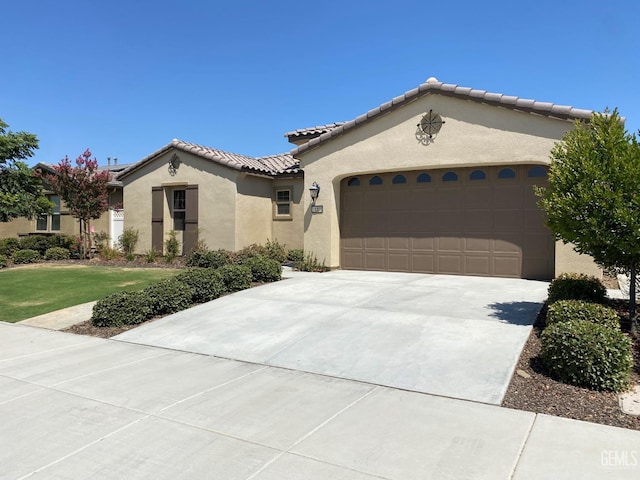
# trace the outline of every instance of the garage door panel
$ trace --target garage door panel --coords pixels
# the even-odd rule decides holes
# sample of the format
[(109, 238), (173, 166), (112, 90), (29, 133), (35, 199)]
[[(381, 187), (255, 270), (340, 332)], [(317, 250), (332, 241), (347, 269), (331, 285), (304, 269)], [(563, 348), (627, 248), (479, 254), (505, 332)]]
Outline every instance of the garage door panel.
[(415, 250), (412, 256), (412, 271), (418, 273), (435, 273), (435, 255), (431, 254), (415, 253)]
[(493, 249), (495, 253), (506, 253), (521, 254), (522, 236), (523, 235), (519, 234), (507, 235), (501, 234), (500, 238), (494, 239), (494, 244)]
[(494, 222), (494, 228), (496, 232), (518, 232), (522, 231), (523, 225), (522, 214), (523, 216), (522, 210), (499, 210), (493, 212)]
[(414, 232), (431, 232), (435, 231), (438, 223), (438, 217), (436, 211), (413, 211), (410, 215), (410, 220), (411, 230)]
[(345, 268), (350, 269), (364, 269), (365, 267), (364, 260), (364, 256), (363, 252), (353, 252), (344, 250), (343, 255)]
[(458, 230), (463, 224), (465, 212), (458, 210), (444, 210), (437, 213), (437, 222), (436, 229), (440, 231), (447, 231)]
[(518, 278), (521, 276), (520, 263), (520, 258), (515, 256), (493, 256), (493, 270), (495, 276), (506, 277), (511, 277)]
[(386, 247), (386, 237), (384, 233), (380, 233), (376, 234), (372, 234), (364, 238), (364, 249), (373, 249), (384, 250)]
[(445, 274), (463, 274), (463, 260), (462, 255), (457, 255), (441, 254), (437, 256), (437, 266), (438, 264), (437, 272)]
[(386, 228), (387, 212), (383, 211), (369, 211), (362, 216), (362, 220), (364, 224), (363, 228), (365, 232), (379, 231), (383, 232)]
[(410, 248), (410, 238), (406, 231), (404, 235), (398, 234), (398, 236), (390, 236), (387, 238), (388, 242), (388, 250), (399, 250), (408, 251)]
[(473, 187), (468, 189), (464, 193), (464, 204), (466, 207), (478, 209), (491, 209), (493, 197), (491, 187)]
[(494, 207), (499, 209), (504, 207), (513, 208), (522, 208), (523, 204), (522, 186), (519, 184), (504, 184), (497, 188), (494, 189)]
[(342, 216), (343, 232), (354, 232), (358, 234), (362, 232), (364, 227), (364, 218), (362, 212), (344, 211)]
[(387, 232), (408, 232), (410, 223), (410, 212), (406, 211), (394, 211), (389, 215)]
[(470, 275), (490, 276), (492, 272), (491, 271), (491, 259), (489, 255), (485, 256), (465, 256), (465, 274)]
[(493, 224), (493, 215), (491, 211), (487, 210), (469, 210), (463, 213), (464, 219), (464, 224), (465, 232), (470, 233), (485, 232), (493, 230), (492, 226)]
[(347, 237), (349, 236), (343, 236), (342, 241), (343, 248), (352, 249), (364, 249), (364, 239), (359, 236)]
[(462, 208), (462, 197), (460, 188), (439, 188), (435, 203), (438, 209), (438, 210), (447, 209), (457, 209)]
[(387, 270), (385, 260), (386, 254), (383, 252), (375, 252), (367, 251), (365, 254), (365, 268), (371, 270)]
[(388, 207), (391, 211), (402, 210), (409, 210), (413, 208), (413, 205), (411, 199), (411, 192), (407, 189), (403, 190), (391, 190), (388, 195)]
[(343, 197), (343, 204), (348, 206), (349, 210), (356, 211), (363, 211), (366, 205), (364, 192), (361, 190), (357, 190), (351, 189), (346, 191)]
[(434, 252), (436, 249), (436, 238), (429, 236), (419, 237), (421, 236), (414, 236), (412, 239), (412, 249), (414, 252), (419, 251), (427, 251)]
[(387, 210), (388, 207), (387, 192), (383, 190), (379, 189), (365, 191), (365, 202), (367, 210)]
[(438, 238), (438, 244), (437, 242), (439, 252), (460, 252), (462, 249), (462, 239), (458, 236), (450, 235), (452, 236), (442, 236)]
[(545, 219), (544, 213), (540, 210), (525, 210), (523, 213), (524, 225), (525, 231), (540, 231), (544, 232), (546, 228), (544, 225)]
[(411, 204), (415, 207), (422, 209), (437, 209), (436, 200), (436, 191), (432, 188), (427, 187), (423, 188), (419, 186), (419, 187), (410, 190), (411, 200)]
[(524, 252), (529, 256), (535, 256), (539, 257), (548, 256), (552, 247), (550, 244), (548, 236), (541, 234), (526, 234), (524, 237)]
[(480, 253), (478, 252), (490, 253), (491, 251), (492, 240), (487, 235), (487, 238), (464, 238), (464, 251), (469, 252)]
[(407, 272), (410, 268), (410, 263), (409, 261), (410, 257), (408, 253), (394, 253), (390, 252), (388, 256), (388, 271), (394, 271)]

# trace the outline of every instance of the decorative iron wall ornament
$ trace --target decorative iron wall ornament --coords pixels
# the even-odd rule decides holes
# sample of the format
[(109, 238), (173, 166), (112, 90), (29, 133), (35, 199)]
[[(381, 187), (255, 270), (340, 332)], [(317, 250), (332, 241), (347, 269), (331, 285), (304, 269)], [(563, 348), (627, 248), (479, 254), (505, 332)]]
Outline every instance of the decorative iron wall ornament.
[(172, 157), (170, 159), (168, 163), (168, 169), (169, 173), (171, 176), (175, 176), (181, 162), (180, 159), (176, 153), (174, 153)]
[(419, 142), (425, 145), (432, 143), (435, 139), (435, 137), (439, 132), (445, 122), (439, 114), (435, 113), (430, 109), (428, 113), (425, 114), (417, 125), (416, 138)]

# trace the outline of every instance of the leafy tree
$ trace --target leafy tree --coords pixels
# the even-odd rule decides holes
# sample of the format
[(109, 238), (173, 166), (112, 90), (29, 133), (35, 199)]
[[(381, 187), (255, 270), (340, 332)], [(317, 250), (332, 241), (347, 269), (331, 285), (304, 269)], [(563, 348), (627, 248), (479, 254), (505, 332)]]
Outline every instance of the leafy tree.
[(540, 205), (546, 213), (548, 225), (558, 239), (573, 243), (577, 252), (591, 255), (599, 265), (625, 271), (631, 273), (630, 304), (630, 317), (633, 332), (637, 332), (635, 294), (635, 278), (640, 259), (640, 148), (637, 137), (627, 133), (617, 110), (593, 114), (589, 122), (576, 122), (575, 128), (566, 133), (561, 142), (552, 149), (548, 188), (539, 188)]
[(38, 147), (37, 137), (33, 134), (25, 132), (12, 132), (7, 130), (8, 125), (0, 119), (0, 222), (7, 222), (18, 217), (34, 218), (40, 214), (50, 211), (53, 205), (42, 194), (42, 183), (23, 160), (33, 156), (34, 152)]
[(90, 220), (99, 218), (108, 208), (108, 184), (110, 176), (108, 171), (98, 172), (98, 162), (95, 158), (91, 160), (91, 153), (88, 149), (76, 159), (74, 167), (67, 156), (54, 167), (55, 173), (44, 175), (51, 184), (52, 188), (63, 200), (71, 215), (80, 221), (80, 233), (85, 257), (90, 251), (91, 244), (90, 229)]

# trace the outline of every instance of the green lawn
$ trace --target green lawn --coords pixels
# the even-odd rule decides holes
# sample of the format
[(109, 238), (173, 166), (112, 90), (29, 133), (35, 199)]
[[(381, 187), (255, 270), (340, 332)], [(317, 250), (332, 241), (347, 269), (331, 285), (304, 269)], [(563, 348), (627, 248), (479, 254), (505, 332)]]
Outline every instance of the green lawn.
[(0, 321), (14, 322), (67, 307), (100, 299), (116, 291), (129, 290), (140, 290), (149, 284), (175, 275), (179, 270), (159, 268), (133, 268), (86, 266), (34, 265), (0, 271)]

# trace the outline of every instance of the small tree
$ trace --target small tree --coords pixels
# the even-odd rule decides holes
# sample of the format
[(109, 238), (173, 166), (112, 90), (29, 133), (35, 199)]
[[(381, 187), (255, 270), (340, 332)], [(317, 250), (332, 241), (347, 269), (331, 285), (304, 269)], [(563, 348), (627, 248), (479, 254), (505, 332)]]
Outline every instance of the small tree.
[(73, 167), (67, 156), (54, 168), (56, 173), (45, 176), (51, 184), (53, 189), (61, 197), (72, 216), (78, 219), (80, 224), (80, 235), (83, 251), (83, 256), (87, 256), (91, 252), (90, 220), (99, 218), (108, 208), (108, 184), (110, 176), (108, 171), (98, 172), (98, 162), (95, 158), (91, 160), (91, 153), (88, 148), (84, 153), (77, 158)]
[(640, 148), (636, 136), (627, 134), (617, 109), (610, 113), (593, 114), (589, 123), (576, 122), (575, 128), (566, 133), (562, 141), (554, 146), (551, 153), (552, 161), (549, 174), (549, 187), (537, 189), (541, 207), (547, 215), (547, 224), (559, 240), (573, 243), (577, 252), (591, 255), (599, 265), (629, 272), (631, 276), (630, 300), (629, 307), (632, 331), (636, 332), (635, 276), (640, 260)]
[(35, 218), (40, 214), (50, 212), (53, 205), (47, 198), (42, 195), (42, 184), (23, 160), (32, 157), (38, 146), (37, 137), (33, 134), (25, 132), (12, 132), (5, 129), (9, 126), (0, 119), (0, 222), (7, 222), (19, 217)]

